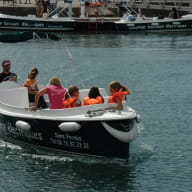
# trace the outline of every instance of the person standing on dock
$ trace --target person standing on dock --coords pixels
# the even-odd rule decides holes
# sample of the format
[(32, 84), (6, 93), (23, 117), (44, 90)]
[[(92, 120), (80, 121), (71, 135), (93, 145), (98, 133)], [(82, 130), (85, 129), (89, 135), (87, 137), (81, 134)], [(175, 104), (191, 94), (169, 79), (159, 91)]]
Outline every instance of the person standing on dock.
[(41, 17), (45, 18), (46, 19), (47, 19), (49, 15), (48, 12), (48, 6), (50, 5), (49, 0), (41, 0), (42, 5), (41, 8)]
[(35, 0), (36, 8), (36, 16), (38, 17), (42, 17), (41, 13), (42, 7), (42, 5), (41, 0)]

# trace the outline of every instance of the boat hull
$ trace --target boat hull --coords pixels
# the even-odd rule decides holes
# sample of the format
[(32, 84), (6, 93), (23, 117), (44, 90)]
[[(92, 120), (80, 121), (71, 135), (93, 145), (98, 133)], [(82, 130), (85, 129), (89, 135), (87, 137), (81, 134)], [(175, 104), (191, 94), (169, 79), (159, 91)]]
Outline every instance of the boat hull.
[[(18, 140), (19, 141), (43, 147), (75, 153), (87, 155), (102, 156), (108, 157), (127, 158), (129, 157), (129, 142), (123, 142), (113, 136), (107, 131), (103, 125), (103, 122), (120, 131), (126, 128), (125, 133), (133, 129), (137, 129), (137, 124), (136, 119), (119, 120), (99, 121), (83, 121), (73, 122), (80, 126), (80, 129), (75, 131), (62, 131), (59, 127), (63, 121), (50, 120), (23, 118), (13, 117), (1, 114), (0, 117), (1, 135)], [(24, 122), (30, 126), (30, 130), (22, 127), (17, 126), (17, 121)]]
[(182, 32), (192, 31), (192, 18), (190, 19), (172, 19), (154, 20), (149, 20), (151, 21), (146, 20), (138, 22), (126, 22), (122, 21), (118, 22), (115, 22), (117, 31), (120, 32), (179, 32), (184, 31)]
[(69, 32), (73, 31), (75, 26), (75, 22), (74, 20), (66, 19), (47, 19), (31, 17), (24, 17), (8, 16), (0, 14), (0, 30), (3, 31), (37, 31), (56, 32)]
[(8, 43), (12, 43), (21, 42), (37, 38), (40, 39), (38, 38), (43, 38), (55, 40), (59, 40), (62, 39), (58, 36), (57, 36), (54, 34), (49, 33), (45, 32), (33, 32), (25, 31), (23, 32), (13, 32), (5, 33), (5, 32), (1, 34), (0, 35), (0, 42)]
[(85, 32), (90, 32), (107, 33), (111, 33), (116, 32), (115, 22), (114, 24), (114, 22), (119, 20), (119, 18), (76, 18), (75, 29), (74, 31), (78, 33)]

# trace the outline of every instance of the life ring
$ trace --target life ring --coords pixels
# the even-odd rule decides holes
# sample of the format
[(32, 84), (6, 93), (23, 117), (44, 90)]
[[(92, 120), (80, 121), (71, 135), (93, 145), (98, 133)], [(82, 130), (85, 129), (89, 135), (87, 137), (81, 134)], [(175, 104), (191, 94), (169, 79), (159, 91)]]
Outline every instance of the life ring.
[(98, 7), (105, 6), (105, 4), (101, 3), (93, 3), (88, 6), (93, 7)]

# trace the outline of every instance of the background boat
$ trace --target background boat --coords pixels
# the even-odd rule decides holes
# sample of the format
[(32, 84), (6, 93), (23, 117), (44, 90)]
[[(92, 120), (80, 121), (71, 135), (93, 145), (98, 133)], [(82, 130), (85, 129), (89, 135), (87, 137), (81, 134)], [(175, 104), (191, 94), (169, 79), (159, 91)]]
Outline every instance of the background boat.
[(0, 33), (0, 42), (9, 43), (13, 43), (25, 41), (37, 38), (39, 39), (43, 38), (55, 40), (59, 40), (62, 38), (58, 36), (57, 35), (45, 32), (33, 32), (27, 31), (29, 32), (6, 32)]
[(128, 21), (127, 18), (123, 18), (115, 23), (116, 27), (118, 32), (181, 32), (192, 31), (192, 15), (188, 14), (190, 15), (185, 15), (180, 18), (176, 19), (168, 18), (158, 19), (158, 17), (142, 19), (137, 20), (137, 16), (135, 21)]
[(64, 17), (58, 18), (59, 17), (54, 18), (50, 18), (48, 19), (35, 17), (34, 15), (24, 16), (14, 16), (2, 14), (0, 14), (0, 30), (9, 31), (35, 31), (54, 32), (70, 32), (74, 30), (74, 25), (75, 21), (68, 17)]

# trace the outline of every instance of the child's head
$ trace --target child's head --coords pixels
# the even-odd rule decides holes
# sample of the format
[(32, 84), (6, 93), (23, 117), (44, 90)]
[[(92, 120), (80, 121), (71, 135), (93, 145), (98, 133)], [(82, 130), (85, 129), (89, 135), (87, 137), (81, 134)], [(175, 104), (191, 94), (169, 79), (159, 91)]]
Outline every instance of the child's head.
[(76, 86), (70, 86), (68, 89), (68, 91), (69, 95), (75, 97), (79, 96), (79, 88)]
[(112, 81), (114, 82), (109, 83), (109, 88), (111, 93), (122, 91), (128, 91), (128, 88), (122, 85), (118, 82), (116, 81)]
[(99, 88), (97, 87), (91, 87), (89, 91), (88, 96), (90, 98), (96, 98), (97, 96), (101, 96), (99, 90)]

